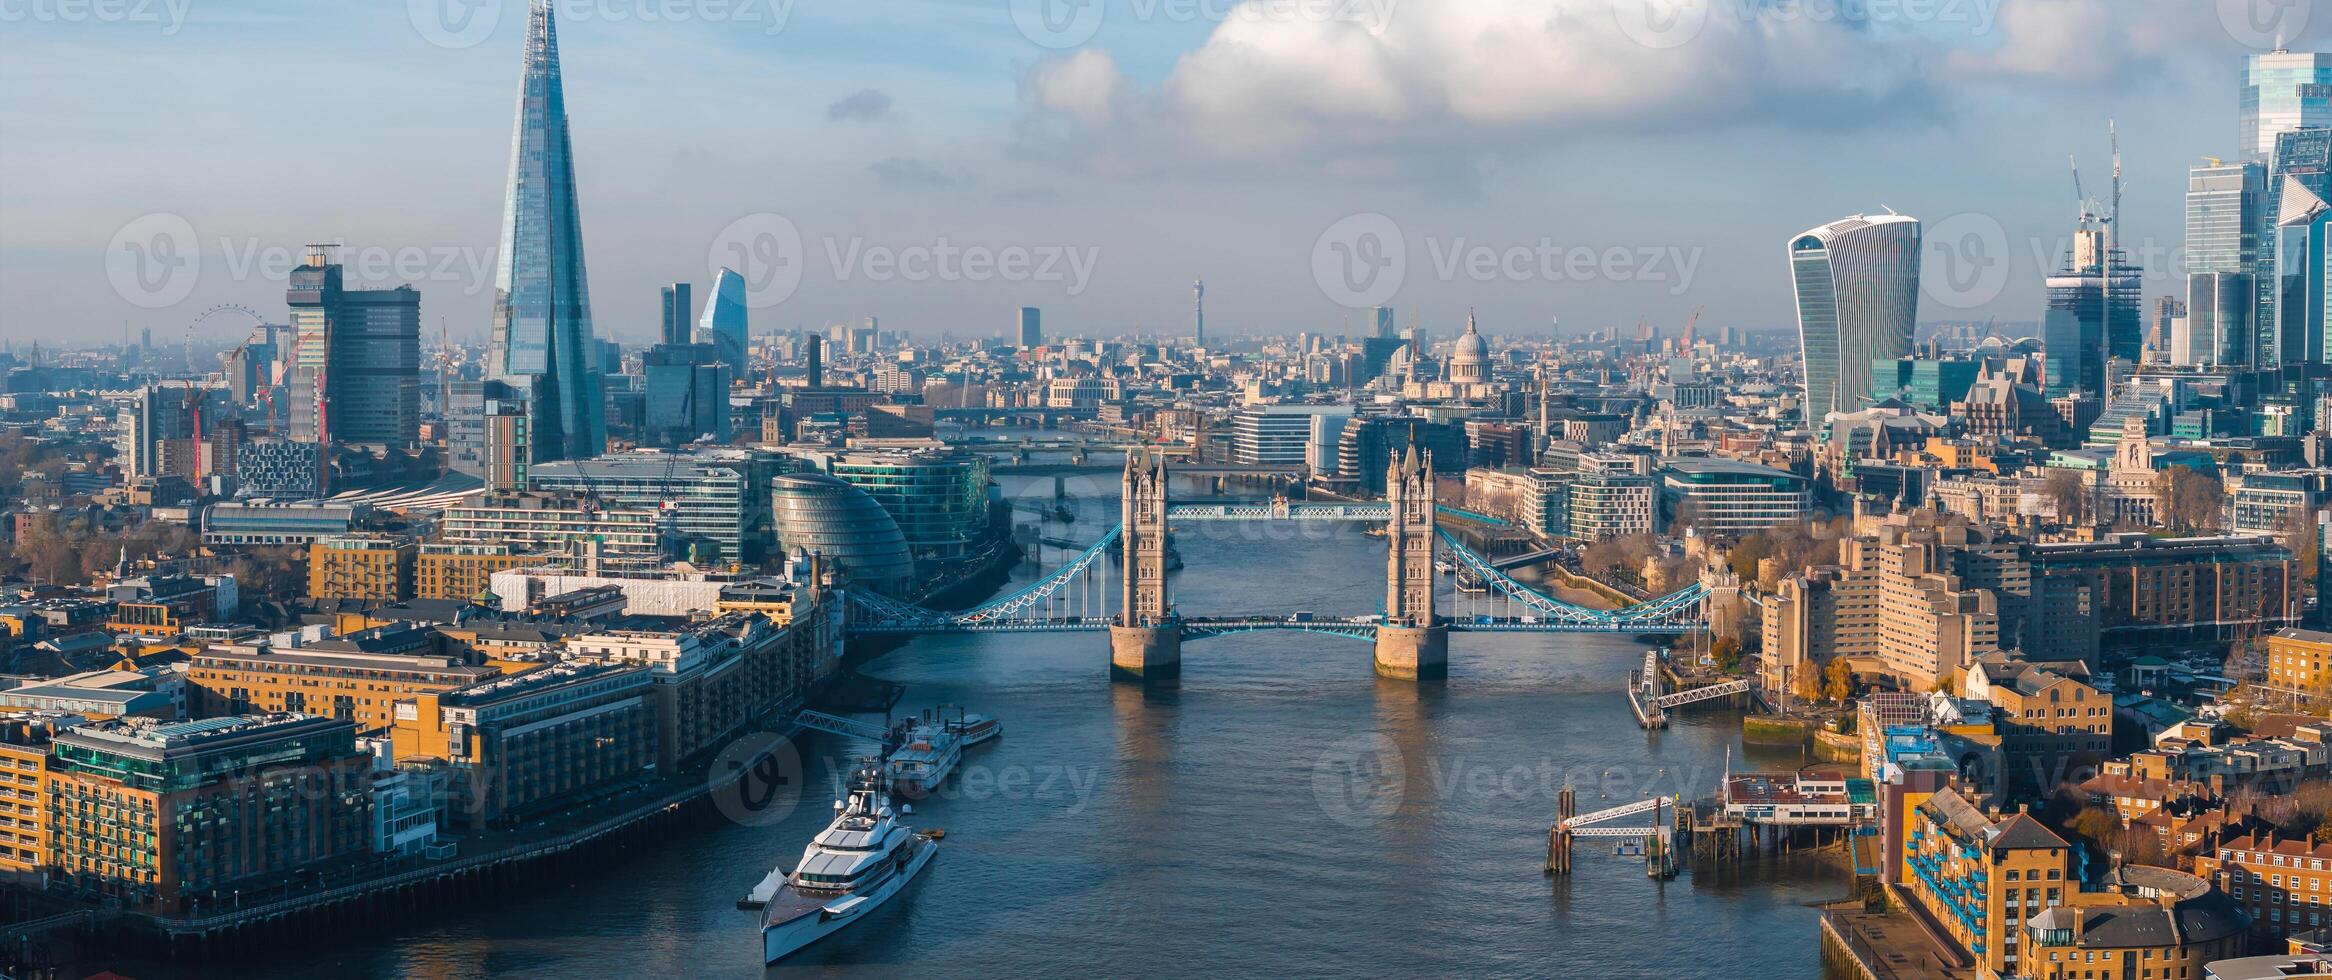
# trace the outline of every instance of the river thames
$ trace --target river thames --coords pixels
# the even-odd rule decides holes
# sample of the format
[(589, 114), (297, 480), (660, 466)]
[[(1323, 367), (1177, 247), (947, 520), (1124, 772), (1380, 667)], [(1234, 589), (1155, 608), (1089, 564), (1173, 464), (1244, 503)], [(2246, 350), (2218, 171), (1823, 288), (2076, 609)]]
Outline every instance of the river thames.
[[(911, 889), (860, 924), (765, 972), (771, 975), (1304, 975), (1347, 974), (1820, 978), (1815, 902), (1844, 894), (1841, 870), (1811, 862), (1756, 861), (1658, 883), (1604, 842), (1584, 842), (1574, 877), (1556, 881), (1540, 871), (1559, 788), (1577, 785), (1583, 811), (1662, 794), (1707, 795), (1729, 758), (1743, 768), (1738, 716), (1724, 709), (1684, 709), (1665, 733), (1638, 730), (1621, 692), (1646, 647), (1620, 636), (1454, 635), (1448, 681), (1424, 686), (1376, 678), (1366, 642), (1276, 631), (1188, 642), (1179, 686), (1153, 690), (1108, 681), (1107, 638), (1098, 634), (924, 637), (865, 665), (862, 672), (906, 686), (902, 710), (950, 702), (1002, 717), (1005, 737), (969, 751), (955, 783), (916, 807), (915, 822), (948, 831), (935, 863)], [(790, 865), (829, 816), (836, 773), (863, 745), (814, 735), (803, 742), (806, 791), (746, 824), (707, 812), (660, 825), (652, 841), (590, 862), (532, 873), (528, 883), (365, 933), (339, 928), (313, 945), (196, 969), (149, 963), (141, 977), (747, 977), (763, 974), (754, 917), (733, 903), (775, 864)], [(1373, 613), (1383, 601), (1384, 544), (1357, 528), (1229, 527), (1176, 529), (1186, 568), (1174, 578), (1175, 602), (1188, 615), (1311, 610), (1323, 616)], [(1115, 499), (1087, 500), (1078, 525), (1046, 524), (1046, 535), (1088, 540), (1115, 518)], [(1762, 768), (1795, 768), (1794, 752), (1749, 757)]]

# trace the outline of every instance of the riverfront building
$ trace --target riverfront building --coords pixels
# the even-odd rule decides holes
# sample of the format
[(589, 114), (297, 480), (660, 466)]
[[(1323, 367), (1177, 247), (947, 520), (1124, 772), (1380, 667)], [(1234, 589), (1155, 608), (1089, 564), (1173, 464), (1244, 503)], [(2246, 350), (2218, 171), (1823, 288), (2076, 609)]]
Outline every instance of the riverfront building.
[(444, 542), (469, 545), (496, 545), (528, 552), (571, 552), (581, 548), (596, 552), (601, 560), (649, 565), (660, 562), (667, 553), (665, 520), (652, 508), (615, 506), (573, 492), (487, 494), (447, 508), (440, 517), (440, 532)]
[(512, 823), (596, 793), (648, 779), (657, 756), (651, 673), (639, 666), (569, 662), (513, 676), (493, 677), (448, 690), (418, 693), (397, 701), (390, 735), (399, 763), (435, 761), (448, 765), (454, 823), (471, 829)]
[(348, 721), (292, 714), (259, 714), (170, 723), (128, 719), (80, 726), (54, 735), (49, 810), (58, 882), (75, 894), (173, 916), (217, 910), (206, 902), (249, 888), (254, 898), (298, 868), (370, 850), (371, 800), (364, 783), (373, 757), (355, 744), (355, 726)]
[(988, 487), (991, 469), (987, 457), (976, 453), (933, 450), (852, 451), (830, 457), (828, 473), (868, 493), (893, 517), (916, 557), (952, 557), (964, 554), (985, 532), (988, 525)]
[(1810, 501), (1810, 481), (1786, 470), (1726, 458), (1694, 456), (1664, 458), (1659, 465), (1663, 526), (1675, 526), (1680, 518), (1704, 534), (1724, 536), (1740, 535), (1768, 527), (1798, 523), (1805, 519)]
[(778, 475), (772, 482), (774, 522), (778, 546), (787, 554), (817, 553), (836, 567), (851, 584), (888, 592), (896, 589), (913, 575), (913, 562), (903, 532), (887, 510), (868, 493), (836, 477), (815, 473)]
[(348, 720), (367, 732), (389, 728), (393, 701), (401, 697), (462, 686), (497, 673), (493, 668), (464, 665), (430, 651), (427, 627), (401, 622), (328, 639), (283, 633), (265, 642), (213, 646), (195, 655), (186, 674), (197, 716), (259, 711), (302, 712)]

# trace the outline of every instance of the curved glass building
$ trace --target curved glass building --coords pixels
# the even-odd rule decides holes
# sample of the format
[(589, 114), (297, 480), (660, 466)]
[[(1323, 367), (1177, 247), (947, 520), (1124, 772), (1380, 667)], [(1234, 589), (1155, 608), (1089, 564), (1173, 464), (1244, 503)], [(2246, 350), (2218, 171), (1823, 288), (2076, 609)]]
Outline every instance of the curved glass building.
[(1806, 374), (1803, 416), (1807, 429), (1818, 432), (1827, 413), (1859, 411), (1872, 403), (1872, 361), (1908, 357), (1916, 321), (1919, 286), (1921, 226), (1916, 218), (1892, 214), (1852, 217), (1821, 226), (1793, 237), (1789, 247)]
[(711, 293), (705, 304), (694, 335), (694, 342), (713, 346), (721, 362), (729, 366), (733, 376), (742, 376), (747, 369), (748, 327), (744, 279), (734, 270), (725, 267), (718, 270)]
[(904, 535), (891, 515), (870, 494), (838, 478), (816, 473), (779, 475), (772, 480), (773, 523), (778, 542), (785, 553), (817, 551), (837, 566), (849, 581), (892, 593), (912, 576), (913, 566)]

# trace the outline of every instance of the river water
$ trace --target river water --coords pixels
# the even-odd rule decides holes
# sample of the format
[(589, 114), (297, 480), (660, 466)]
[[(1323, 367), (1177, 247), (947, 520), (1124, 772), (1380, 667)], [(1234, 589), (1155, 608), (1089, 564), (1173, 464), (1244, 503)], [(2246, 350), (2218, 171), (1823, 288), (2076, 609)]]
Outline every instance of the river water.
[[(1366, 642), (1277, 631), (1189, 642), (1179, 686), (1152, 690), (1108, 681), (1106, 638), (1095, 633), (922, 638), (868, 664), (864, 672), (906, 685), (906, 708), (953, 702), (1003, 718), (1006, 736), (969, 752), (957, 783), (917, 807), (916, 822), (949, 832), (925, 878), (869, 919), (766, 972), (772, 976), (1269, 975), (1376, 974), (1819, 978), (1814, 902), (1844, 894), (1841, 870), (1767, 859), (1657, 883), (1606, 843), (1585, 842), (1568, 881), (1541, 874), (1558, 788), (1578, 786), (1582, 811), (1678, 791), (1706, 795), (1728, 761), (1744, 769), (1737, 716), (1720, 709), (1684, 709), (1667, 732), (1640, 732), (1622, 699), (1626, 674), (1646, 648), (1623, 637), (1458, 634), (1447, 683), (1424, 686), (1375, 678)], [(739, 823), (710, 812), (664, 825), (657, 841), (370, 931), (334, 930), (317, 943), (199, 967), (141, 963), (143, 977), (750, 977), (763, 974), (753, 916), (732, 903), (775, 864), (790, 864), (828, 816), (835, 773), (860, 746), (815, 735), (803, 743), (808, 788), (782, 818)], [(1324, 615), (1373, 613), (1383, 599), (1384, 545), (1356, 528), (1179, 528), (1175, 602), (1188, 616), (1309, 609)], [(1079, 525), (1047, 524), (1046, 535), (1087, 540), (1115, 518), (1114, 497), (1083, 501)], [(1763, 768), (1795, 767), (1797, 753), (1749, 758)]]

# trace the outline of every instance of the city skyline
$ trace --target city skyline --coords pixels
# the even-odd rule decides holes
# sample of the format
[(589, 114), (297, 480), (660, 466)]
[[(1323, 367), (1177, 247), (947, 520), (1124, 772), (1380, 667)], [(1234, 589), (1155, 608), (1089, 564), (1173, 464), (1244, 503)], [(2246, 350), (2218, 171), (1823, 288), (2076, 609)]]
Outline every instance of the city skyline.
[[(1769, 240), (1828, 216), (1891, 207), (2004, 250), (2007, 268), (1984, 302), (1923, 304), (1925, 319), (2036, 321), (2074, 213), (2060, 162), (2068, 150), (2102, 158), (2104, 119), (2121, 118), (2134, 183), (2126, 227), (2149, 296), (2185, 294), (2167, 253), (2180, 246), (2184, 170), (2197, 154), (2237, 155), (2241, 57), (2269, 44), (2208, 13), (2169, 13), (2170, 4), (2006, 3), (1989, 20), (1848, 27), (1811, 19), (1783, 21), (1762, 41), (1724, 12), (1672, 47), (1628, 42), (1622, 8), (1604, 0), (1547, 0), (1570, 32), (1531, 33), (1559, 63), (1644, 70), (1643, 92), (1593, 92), (1552, 71), (1571, 104), (1524, 97), (1533, 88), (1447, 70), (1459, 96), (1385, 91), (1392, 104), (1339, 100), (1382, 79), (1330, 77), (1279, 97), (1207, 73), (1226, 47), (1256, 43), (1292, 67), (1356, 26), (1241, 17), (1191, 21), (1115, 8), (1082, 48), (1016, 26), (1009, 11), (974, 4), (924, 3), (904, 29), (917, 42), (939, 33), (949, 57), (905, 69), (850, 10), (789, 6), (780, 30), (747, 20), (613, 21), (590, 6), (564, 24), (587, 241), (603, 257), (594, 281), (602, 337), (641, 346), (658, 334), (657, 285), (709, 279), (712, 255), (739, 222), (775, 214), (800, 236), (799, 280), (775, 303), (765, 281), (750, 312), (756, 333), (878, 316), (913, 335), (995, 336), (1019, 305), (1047, 307), (1060, 336), (1189, 332), (1188, 280), (1211, 278), (1211, 333), (1369, 332), (1366, 314), (1325, 297), (1302, 276), (1322, 231), (1349, 214), (1386, 214), (1407, 243), (1407, 282), (1387, 304), (1446, 337), (1475, 305), (1492, 331), (1513, 336), (1629, 325), (1644, 315), (1671, 327), (1711, 296), (1713, 324), (1780, 330), (1791, 322), (1787, 284), (1776, 282)], [(114, 42), (206, 79), (206, 93), (257, 91), (260, 76), (217, 63), (220, 52), (302, 36), (298, 59), (335, 58), (339, 78), (397, 77), (387, 118), (303, 128), (304, 142), (374, 194), (330, 194), (326, 182), (181, 128), (196, 118), (251, 132), (252, 110), (168, 93), (83, 107), (92, 119), (153, 128), (158, 147), (205, 145), (203, 174), (134, 172), (97, 164), (58, 122), (80, 94), (1, 109), (0, 127), (43, 134), (0, 158), (6, 238), (9, 343), (112, 335), (122, 322), (168, 337), (206, 305), (255, 304), (281, 287), (274, 255), (320, 237), (345, 241), (361, 285), (414, 281), (454, 337), (481, 338), (491, 310), (492, 167), (524, 5), (509, 2), (454, 33), (386, 3), (344, 11), (191, 12), (176, 30), (132, 37), (129, 23), (37, 23), (19, 70), (52, 71), (70, 89), (81, 45)], [(1693, 259), (1623, 281), (1469, 272), (1472, 251), (1662, 248)], [(184, 230), (200, 259), (183, 296), (119, 293), (104, 256), (118, 231), (145, 241)], [(1057, 277), (1011, 282), (908, 278), (887, 266), (946, 246), (1055, 251)], [(1259, 118), (1284, 133), (1278, 146), (1209, 139), (1134, 167), (1095, 148), (1149, 146), (1179, 125), (1200, 138), (1251, 131)], [(1716, 121), (1677, 93), (1713, 76), (1740, 81), (1753, 104)], [(1796, 180), (1808, 154), (1833, 163), (1802, 198), (1752, 194), (1749, 187)], [(1731, 164), (1715, 174), (1675, 151), (1706, 133), (1724, 141)], [(352, 84), (290, 87), (264, 104), (338, 104)], [(743, 109), (757, 124), (712, 143), (697, 115)], [(1386, 17), (1466, 19), (1493, 15), (1417, 2), (1387, 5)], [(1796, 81), (1777, 66), (1810, 50), (1836, 55), (1837, 66)], [(426, 138), (433, 151), (394, 172), (365, 161)], [(1357, 147), (1319, 123), (1339, 117), (1382, 133)], [(1209, 119), (1173, 107), (1203, 90), (1221, 94)], [(2056, 50), (2067, 24), (2093, 31), (2091, 49)], [(1116, 92), (1125, 104), (1079, 104), (1078, 91)], [(1562, 45), (1580, 35), (1599, 40), (1590, 57)], [(261, 185), (283, 191), (263, 206), (246, 199)]]

